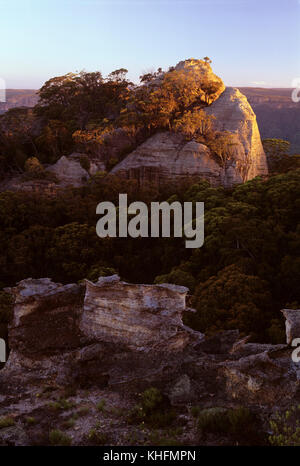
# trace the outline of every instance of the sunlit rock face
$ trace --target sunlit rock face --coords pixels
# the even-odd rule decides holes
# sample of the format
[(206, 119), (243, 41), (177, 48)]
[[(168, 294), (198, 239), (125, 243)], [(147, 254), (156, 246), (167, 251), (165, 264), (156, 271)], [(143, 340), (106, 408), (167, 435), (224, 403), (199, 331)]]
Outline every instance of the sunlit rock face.
[(222, 95), (210, 106), (205, 109), (207, 114), (215, 117), (214, 124), (215, 129), (219, 131), (227, 131), (234, 135), (236, 144), (233, 148), (233, 156), (227, 163), (222, 176), (222, 184), (230, 186), (247, 181), (257, 176), (267, 175), (268, 171), (266, 157), (262, 145), (255, 114), (252, 109), (245, 96), (236, 88), (226, 88)]
[(221, 184), (222, 176), (222, 168), (211, 155), (210, 151), (208, 147), (195, 141), (187, 141), (183, 135), (165, 131), (157, 134), (153, 136), (140, 146), (113, 169), (111, 173), (117, 173), (134, 179), (138, 179), (140, 183), (147, 182), (153, 182), (158, 184), (162, 184), (169, 180), (186, 178), (200, 175), (209, 180), (213, 186)]
[(221, 78), (214, 74), (211, 67), (209, 63), (207, 63), (203, 60), (195, 59), (191, 59), (183, 60), (176, 65), (174, 69), (177, 71), (181, 71), (183, 70), (187, 73), (193, 74), (199, 81), (199, 83), (206, 81), (213, 83), (217, 83), (218, 87), (217, 91), (210, 96), (210, 103), (214, 102), (221, 95), (225, 89), (225, 86)]
[(100, 278), (97, 283), (86, 281), (86, 291), (82, 316), (80, 323), (80, 329), (87, 338), (105, 342), (118, 342), (133, 350), (144, 351), (174, 350), (181, 349), (188, 344), (191, 334), (182, 324), (182, 314), (185, 309), (185, 297), (189, 289), (174, 285), (135, 285), (120, 281), (118, 276), (104, 278)]
[(208, 147), (195, 141), (186, 141), (185, 136), (166, 131), (159, 133), (151, 137), (130, 154), (111, 171), (130, 178), (137, 179), (142, 183), (146, 181), (157, 183), (163, 183), (169, 180), (176, 180), (195, 176), (199, 176), (209, 181), (212, 186), (221, 185), (228, 187), (245, 182), (257, 176), (267, 175), (268, 171), (266, 157), (262, 145), (255, 115), (245, 96), (240, 93), (238, 89), (228, 87), (210, 106), (205, 108), (206, 113), (214, 117), (214, 126), (217, 131), (226, 131), (232, 134), (234, 144), (231, 157), (223, 166), (213, 155)]

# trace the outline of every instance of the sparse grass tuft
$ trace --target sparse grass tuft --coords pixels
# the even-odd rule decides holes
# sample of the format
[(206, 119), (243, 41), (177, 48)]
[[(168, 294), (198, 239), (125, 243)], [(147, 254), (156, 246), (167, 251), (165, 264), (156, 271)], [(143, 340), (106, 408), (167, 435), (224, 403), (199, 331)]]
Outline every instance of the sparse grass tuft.
[(51, 445), (62, 446), (70, 446), (72, 442), (71, 438), (68, 435), (61, 431), (57, 429), (54, 429), (50, 431), (49, 436), (49, 440), (51, 444)]
[(12, 426), (16, 423), (15, 422), (13, 418), (8, 416), (2, 416), (4, 417), (0, 417), (0, 429)]

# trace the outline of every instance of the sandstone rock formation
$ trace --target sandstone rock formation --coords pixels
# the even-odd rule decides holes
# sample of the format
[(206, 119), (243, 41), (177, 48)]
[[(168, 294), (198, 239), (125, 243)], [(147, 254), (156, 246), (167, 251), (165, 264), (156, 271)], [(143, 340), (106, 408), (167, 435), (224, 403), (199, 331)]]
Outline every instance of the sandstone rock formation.
[(247, 181), (257, 176), (266, 175), (268, 172), (266, 157), (262, 145), (255, 115), (245, 96), (236, 88), (227, 88), (217, 101), (205, 109), (206, 113), (215, 117), (214, 124), (215, 128), (220, 131), (227, 131), (231, 133), (235, 136), (236, 142), (235, 153), (233, 159), (229, 161), (228, 165), (225, 169), (223, 184), (230, 185)]
[(205, 109), (206, 113), (215, 117), (214, 124), (217, 131), (227, 131), (231, 133), (235, 140), (234, 154), (224, 167), (214, 159), (208, 147), (193, 141), (186, 141), (183, 135), (164, 132), (154, 135), (130, 154), (111, 171), (117, 173), (125, 175), (130, 178), (137, 178), (141, 182), (146, 181), (162, 183), (170, 179), (178, 179), (197, 175), (210, 181), (212, 185), (222, 184), (227, 187), (238, 183), (242, 183), (257, 176), (268, 174), (266, 157), (263, 150), (255, 115), (246, 98), (236, 88), (227, 88), (218, 99)]
[[(296, 399), (299, 394), (299, 369), (291, 358), (291, 349), (285, 345), (272, 345), (248, 343), (248, 338), (240, 338), (238, 330), (227, 331), (208, 338), (182, 325), (182, 313), (190, 310), (185, 306), (186, 288), (173, 285), (135, 285), (122, 282), (117, 275), (99, 279), (97, 283), (86, 281), (85, 285), (63, 285), (54, 283), (49, 279), (26, 279), (10, 290), (15, 297), (14, 317), (9, 330), (10, 355), (5, 367), (0, 373), (0, 388), (13, 390), (45, 381), (51, 384), (106, 387), (121, 391), (140, 390), (152, 385), (160, 387), (174, 404), (211, 400), (212, 395), (220, 404), (245, 401), (254, 406), (264, 402), (264, 406), (284, 405)], [(299, 311), (291, 311), (296, 316)]]
[[(15, 296), (14, 317), (9, 329), (9, 343), (11, 351), (3, 375), (7, 374), (9, 379), (30, 378), (34, 379), (47, 378), (64, 383), (74, 379), (87, 382), (91, 380), (113, 385), (125, 380), (144, 378), (162, 370), (166, 361), (177, 358), (176, 354), (183, 351), (185, 347), (199, 343), (203, 337), (200, 333), (193, 331), (182, 324), (181, 316), (185, 309), (186, 288), (173, 285), (133, 285), (120, 281), (119, 277), (114, 276), (99, 279), (97, 283), (86, 282), (85, 297), (82, 293), (83, 288), (75, 284), (65, 285), (57, 284), (46, 278), (38, 280), (28, 279), (22, 281), (9, 291)], [(120, 365), (114, 362), (120, 358)]]
[(55, 164), (47, 168), (48, 171), (54, 174), (57, 178), (60, 184), (65, 187), (70, 185), (76, 187), (80, 186), (89, 179), (89, 173), (82, 167), (79, 161), (74, 158), (70, 157), (62, 156)]
[(121, 282), (118, 276), (100, 278), (96, 284), (86, 280), (86, 291), (83, 310), (80, 322), (80, 328), (83, 334), (89, 339), (105, 342), (118, 342), (125, 345), (132, 350), (139, 351), (174, 351), (182, 349), (190, 342), (191, 334), (182, 324), (182, 314), (185, 310), (185, 297), (188, 292), (187, 288), (174, 285), (137, 285)]
[(283, 309), (282, 312), (286, 320), (286, 340), (288, 345), (292, 344), (293, 340), (296, 339), (300, 339), (300, 312), (299, 310), (289, 309)]
[(205, 145), (192, 141), (186, 141), (183, 135), (167, 132), (162, 132), (153, 136), (141, 145), (114, 168), (111, 173), (117, 173), (137, 180), (141, 183), (146, 181), (161, 184), (169, 180), (194, 176), (202, 176), (210, 181), (212, 185), (217, 185), (221, 183), (222, 175), (222, 167), (211, 157), (210, 150)]

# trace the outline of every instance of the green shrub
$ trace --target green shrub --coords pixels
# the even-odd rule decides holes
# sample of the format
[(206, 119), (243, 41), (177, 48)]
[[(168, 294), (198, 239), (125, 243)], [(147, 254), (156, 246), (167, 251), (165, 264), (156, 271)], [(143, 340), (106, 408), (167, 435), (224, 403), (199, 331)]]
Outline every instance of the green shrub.
[(26, 417), (26, 423), (30, 425), (32, 425), (36, 423), (36, 419), (33, 417)]
[(101, 400), (97, 403), (96, 407), (98, 411), (103, 412), (105, 409), (106, 402), (105, 400)]
[(221, 433), (228, 434), (236, 438), (243, 437), (252, 435), (255, 431), (256, 419), (252, 412), (248, 408), (242, 407), (227, 409), (220, 407), (211, 408), (202, 410), (198, 415), (198, 429), (203, 433)]
[(176, 417), (176, 413), (170, 406), (169, 402), (157, 388), (151, 387), (143, 392), (141, 395), (141, 402), (135, 406), (132, 410), (129, 411), (127, 419), (130, 424), (139, 423), (144, 423), (151, 426), (156, 428), (169, 426), (173, 422)]
[(64, 420), (63, 426), (68, 429), (74, 427), (76, 421), (76, 417), (72, 416), (72, 417), (68, 419), (65, 422)]
[(75, 405), (74, 403), (70, 401), (63, 398), (53, 402), (50, 402), (48, 406), (49, 406), (50, 409), (57, 411), (61, 411), (68, 410), (72, 409)]
[(2, 416), (4, 417), (0, 417), (0, 429), (7, 427), (13, 426), (15, 422), (13, 418), (8, 416)]
[(57, 429), (53, 429), (55, 430), (51, 430), (49, 434), (49, 440), (51, 444), (51, 445), (62, 446), (67, 446), (71, 445), (72, 441), (70, 437), (68, 435), (61, 431)]
[(84, 406), (80, 408), (77, 413), (79, 417), (80, 416), (84, 416), (87, 415), (89, 411), (89, 407), (85, 406)]
[(94, 428), (90, 430), (87, 436), (88, 440), (99, 445), (103, 445), (107, 443), (108, 441), (108, 437), (107, 433), (103, 432), (99, 432), (96, 428)]
[(239, 434), (243, 433), (244, 434), (253, 432), (253, 427), (255, 423), (255, 417), (251, 411), (247, 408), (243, 407), (239, 407), (234, 409), (228, 410), (227, 414), (229, 422), (229, 429), (230, 433), (235, 434)]
[(209, 432), (216, 433), (220, 433), (225, 432), (229, 429), (229, 424), (226, 409), (218, 407), (213, 408), (205, 409), (199, 413), (198, 418), (198, 428), (201, 432), (205, 433)]
[(270, 421), (270, 427), (272, 432), (269, 437), (269, 441), (271, 445), (276, 446), (300, 446), (300, 404), (296, 407), (294, 406), (290, 408), (290, 409), (283, 413), (276, 413)]

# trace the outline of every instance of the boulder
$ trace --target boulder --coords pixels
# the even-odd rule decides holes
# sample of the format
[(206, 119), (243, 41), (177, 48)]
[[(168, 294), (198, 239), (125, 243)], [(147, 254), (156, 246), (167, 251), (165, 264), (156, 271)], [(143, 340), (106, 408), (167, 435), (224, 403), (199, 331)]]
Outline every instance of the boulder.
[(236, 145), (234, 148), (234, 154), (231, 160), (229, 160), (223, 174), (222, 184), (226, 186), (231, 186), (235, 184), (245, 182), (257, 176), (262, 176), (268, 174), (267, 160), (264, 152), (256, 119), (256, 116), (246, 98), (238, 89), (228, 87), (214, 103), (205, 109), (207, 114), (215, 117), (214, 124), (215, 129), (219, 131), (227, 131), (234, 136)]
[(78, 187), (85, 183), (88, 179), (90, 175), (87, 170), (86, 170), (81, 166), (80, 161), (73, 157), (62, 156), (54, 165), (48, 167), (47, 170), (55, 175), (59, 182), (62, 187), (70, 186)]
[(226, 131), (233, 135), (234, 143), (232, 158), (226, 161), (225, 166), (218, 162), (206, 145), (193, 141), (187, 141), (183, 135), (165, 131), (154, 135), (132, 152), (121, 162), (115, 166), (112, 172), (139, 180), (140, 184), (146, 181), (160, 184), (171, 180), (199, 176), (208, 180), (213, 186), (222, 184), (226, 187), (230, 187), (236, 184), (245, 182), (257, 176), (267, 175), (268, 171), (266, 157), (262, 145), (255, 115), (245, 96), (240, 93), (238, 89), (228, 87), (210, 106), (205, 108), (207, 114), (215, 117), (214, 126), (217, 131)]
[(86, 291), (83, 309), (79, 325), (82, 333), (89, 339), (110, 343), (114, 342), (125, 346), (131, 350), (147, 352), (152, 351), (172, 351), (181, 350), (190, 342), (192, 334), (186, 330), (182, 322), (182, 314), (185, 309), (185, 299), (188, 289), (184, 287), (173, 285), (135, 285), (120, 281), (119, 277), (117, 275), (110, 277), (101, 277), (96, 284), (86, 280)]
[(297, 310), (293, 309), (284, 309), (280, 312), (282, 312), (286, 320), (285, 322), (286, 326), (286, 340), (288, 345), (291, 345), (294, 339), (300, 339), (300, 311), (298, 308)]

